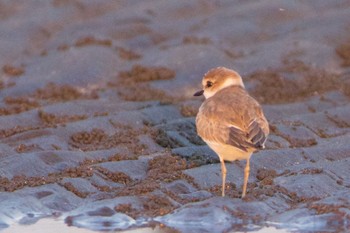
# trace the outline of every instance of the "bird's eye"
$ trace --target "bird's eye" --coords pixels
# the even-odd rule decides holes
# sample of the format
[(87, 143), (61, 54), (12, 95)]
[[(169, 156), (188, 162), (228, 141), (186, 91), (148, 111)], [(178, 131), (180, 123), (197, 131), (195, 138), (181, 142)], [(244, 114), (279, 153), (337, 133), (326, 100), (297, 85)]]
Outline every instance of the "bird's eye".
[(211, 87), (213, 84), (211, 81), (207, 81), (206, 87)]

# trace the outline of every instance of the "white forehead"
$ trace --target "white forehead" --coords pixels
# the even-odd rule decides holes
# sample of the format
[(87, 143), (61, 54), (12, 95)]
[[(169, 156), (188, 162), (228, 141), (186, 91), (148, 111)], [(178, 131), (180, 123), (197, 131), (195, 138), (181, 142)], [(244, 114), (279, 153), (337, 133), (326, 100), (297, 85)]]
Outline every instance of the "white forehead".
[[(220, 77), (220, 79), (224, 80), (222, 82), (220, 85), (220, 89), (230, 86), (240, 86), (244, 87), (244, 85), (241, 76), (237, 73), (235, 71), (235, 74), (232, 74), (224, 77)], [(202, 80), (202, 85), (205, 86), (206, 86), (207, 82), (210, 81), (215, 82), (217, 81), (217, 77), (207, 77)]]

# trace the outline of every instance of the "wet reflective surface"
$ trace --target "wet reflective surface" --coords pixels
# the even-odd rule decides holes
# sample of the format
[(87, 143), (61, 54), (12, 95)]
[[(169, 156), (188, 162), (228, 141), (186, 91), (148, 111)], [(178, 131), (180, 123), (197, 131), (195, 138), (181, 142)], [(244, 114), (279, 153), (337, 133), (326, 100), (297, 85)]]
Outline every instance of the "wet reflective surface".
[[(0, 0), (0, 227), (3, 232), (49, 231), (56, 232), (120, 231), (149, 232), (272, 232), (343, 232), (349, 229), (350, 191), (350, 146), (350, 64), (349, 1), (197, 1), (122, 1), (104, 0), (68, 1), (64, 0), (44, 1)], [(206, 71), (217, 66), (225, 66), (236, 70), (242, 75), (246, 88), (262, 105), (271, 126), (271, 134), (264, 150), (252, 155), (247, 197), (240, 199), (243, 179), (244, 162), (227, 163), (227, 198), (220, 197), (221, 181), (219, 159), (196, 134), (194, 118), (203, 99), (192, 96), (200, 87), (201, 78)]]

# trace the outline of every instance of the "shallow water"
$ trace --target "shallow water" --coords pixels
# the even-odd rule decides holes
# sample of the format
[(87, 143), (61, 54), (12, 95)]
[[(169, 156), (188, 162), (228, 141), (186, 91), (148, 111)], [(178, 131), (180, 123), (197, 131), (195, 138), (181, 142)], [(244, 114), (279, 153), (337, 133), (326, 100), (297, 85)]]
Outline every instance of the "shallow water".
[[(54, 233), (58, 232), (63, 233), (86, 233), (103, 232), (107, 231), (95, 231), (89, 230), (85, 228), (80, 228), (72, 226), (70, 227), (65, 224), (62, 220), (50, 218), (43, 218), (38, 221), (34, 224), (30, 224), (26, 225), (16, 223), (0, 232), (7, 233), (22, 233), (26, 232), (45, 233)], [(123, 231), (114, 231), (112, 232), (129, 233), (166, 233), (175, 232), (175, 230), (172, 230), (163, 226), (163, 227), (156, 226), (154, 227), (144, 227)], [(272, 227), (265, 227), (259, 229), (253, 232), (260, 233), (285, 233), (292, 232), (283, 229), (279, 229)], [(242, 233), (247, 231), (228, 231), (231, 232)]]

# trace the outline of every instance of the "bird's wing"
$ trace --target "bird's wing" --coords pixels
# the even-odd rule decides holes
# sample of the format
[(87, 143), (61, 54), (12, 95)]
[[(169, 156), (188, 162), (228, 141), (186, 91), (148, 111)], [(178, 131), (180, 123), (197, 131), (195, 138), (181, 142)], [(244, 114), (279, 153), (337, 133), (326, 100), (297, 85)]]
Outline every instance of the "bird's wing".
[(201, 126), (197, 128), (198, 133), (204, 140), (221, 144), (226, 144), (231, 145), (243, 151), (248, 151), (249, 148), (259, 149), (264, 148), (264, 144), (266, 140), (267, 135), (257, 121), (253, 120), (246, 129), (242, 129), (234, 125), (227, 125), (220, 123), (211, 124), (209, 121), (203, 122), (198, 121)]
[(247, 129), (243, 130), (233, 126), (229, 127), (228, 126), (229, 133), (227, 141), (227, 144), (229, 144), (238, 148), (246, 152), (248, 148), (253, 148), (257, 149), (264, 148), (264, 144), (266, 140), (267, 135), (264, 132), (262, 128), (258, 123), (258, 121), (254, 120), (248, 125)]
[(260, 107), (256, 101), (252, 101), (250, 109), (243, 111), (243, 108), (239, 108), (239, 106), (229, 109), (225, 107), (225, 111), (218, 110), (218, 106), (208, 104), (203, 108), (201, 108), (196, 119), (197, 129), (198, 134), (202, 137), (203, 140), (222, 144), (231, 145), (243, 151), (248, 151), (248, 149), (256, 149), (263, 148), (269, 131), (268, 123)]
[(244, 151), (247, 151), (248, 148), (250, 148), (254, 147), (253, 143), (249, 142), (248, 138), (248, 134), (244, 131), (240, 129), (233, 126), (229, 127), (225, 129), (228, 130), (228, 136), (225, 141), (225, 143), (231, 145), (240, 149)]

